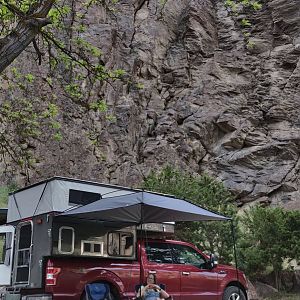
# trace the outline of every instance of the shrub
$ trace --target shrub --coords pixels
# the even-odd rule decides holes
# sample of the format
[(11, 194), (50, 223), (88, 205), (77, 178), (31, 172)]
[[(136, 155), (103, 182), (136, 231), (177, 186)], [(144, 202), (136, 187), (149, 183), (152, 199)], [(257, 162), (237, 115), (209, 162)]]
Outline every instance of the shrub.
[(300, 252), (300, 211), (286, 211), (281, 208), (265, 208), (256, 206), (245, 212), (245, 214), (241, 219), (241, 223), (243, 236), (240, 240), (240, 246), (241, 252), (239, 256), (242, 257), (243, 267), (248, 275), (255, 278), (265, 275), (268, 272), (273, 271), (275, 276), (275, 282), (277, 289), (280, 289), (280, 280), (284, 261), (290, 261), (294, 259), (299, 260)]

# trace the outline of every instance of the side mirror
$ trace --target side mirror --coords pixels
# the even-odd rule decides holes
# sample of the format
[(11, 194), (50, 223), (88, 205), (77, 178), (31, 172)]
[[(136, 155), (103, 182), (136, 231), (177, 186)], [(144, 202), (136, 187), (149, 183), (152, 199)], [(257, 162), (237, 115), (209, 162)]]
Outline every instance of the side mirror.
[(218, 257), (214, 254), (210, 254), (209, 265), (209, 269), (211, 269), (215, 268), (218, 264)]

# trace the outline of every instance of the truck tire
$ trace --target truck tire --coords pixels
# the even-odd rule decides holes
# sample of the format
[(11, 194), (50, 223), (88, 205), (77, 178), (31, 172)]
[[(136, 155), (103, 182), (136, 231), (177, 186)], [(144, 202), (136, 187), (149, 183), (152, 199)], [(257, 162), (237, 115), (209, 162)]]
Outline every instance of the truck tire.
[(246, 297), (242, 289), (239, 288), (235, 286), (230, 286), (225, 289), (222, 300), (246, 300)]

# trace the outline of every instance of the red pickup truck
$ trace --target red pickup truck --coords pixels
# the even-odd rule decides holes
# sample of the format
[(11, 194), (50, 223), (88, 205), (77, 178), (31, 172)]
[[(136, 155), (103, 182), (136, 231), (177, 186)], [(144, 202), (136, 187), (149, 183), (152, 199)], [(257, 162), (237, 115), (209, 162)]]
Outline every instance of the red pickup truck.
[[(140, 250), (143, 268), (142, 273), (144, 278), (150, 273), (156, 274), (158, 282), (166, 287), (167, 292), (171, 295), (174, 300), (243, 300), (247, 299), (247, 285), (245, 275), (233, 267), (225, 265), (219, 265), (201, 252), (194, 245), (180, 241), (168, 240), (148, 240), (140, 242), (138, 247), (143, 246)], [(50, 258), (47, 263), (45, 285), (45, 293), (53, 295), (54, 300), (59, 300), (72, 299), (76, 300), (85, 299), (85, 287), (86, 283), (100, 282), (109, 284), (111, 293), (112, 299), (133, 299), (135, 296), (135, 286), (140, 282), (140, 259), (136, 260), (101, 259), (100, 257), (96, 263), (95, 258), (79, 258), (75, 260), (72, 258)]]
[(68, 216), (62, 213), (76, 207), (81, 207), (110, 196), (131, 195), (137, 191), (128, 188), (71, 179), (56, 177), (13, 192), (9, 197), (6, 225), (0, 226), (0, 286), (6, 286), (0, 293), (0, 298), (7, 300), (85, 300), (87, 291), (102, 287), (110, 291), (111, 300), (129, 300), (135, 298), (135, 287), (151, 273), (156, 274), (158, 284), (163, 284), (168, 294), (175, 300), (247, 300), (247, 286), (244, 274), (230, 266), (220, 265), (197, 249), (194, 245), (179, 241), (167, 240), (174, 232), (174, 225), (163, 223), (125, 226), (124, 222), (103, 222), (99, 220)]

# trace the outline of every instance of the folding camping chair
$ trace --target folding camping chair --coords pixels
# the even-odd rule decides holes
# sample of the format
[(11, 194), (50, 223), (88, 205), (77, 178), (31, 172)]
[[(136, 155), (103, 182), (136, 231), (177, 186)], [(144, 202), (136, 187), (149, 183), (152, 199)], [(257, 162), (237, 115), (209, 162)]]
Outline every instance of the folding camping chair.
[(110, 291), (109, 285), (104, 283), (92, 283), (90, 284), (86, 284), (85, 288), (86, 296), (86, 300), (111, 300)]

